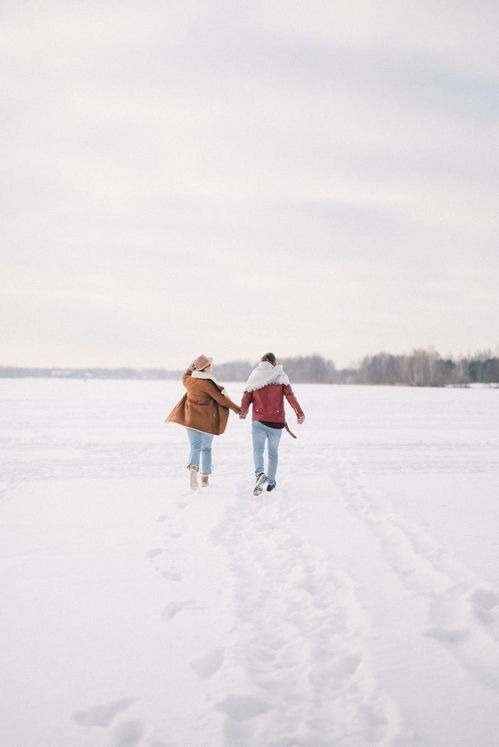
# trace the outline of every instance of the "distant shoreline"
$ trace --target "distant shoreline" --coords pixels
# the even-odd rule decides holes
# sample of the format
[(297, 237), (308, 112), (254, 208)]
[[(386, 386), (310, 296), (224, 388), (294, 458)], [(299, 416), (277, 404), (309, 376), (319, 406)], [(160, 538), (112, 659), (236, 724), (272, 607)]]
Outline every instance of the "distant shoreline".
[[(179, 371), (157, 370), (111, 369), (37, 369), (0, 367), (0, 379), (46, 380), (50, 379), (54, 380), (91, 381), (157, 381), (180, 380), (183, 372)], [(348, 381), (338, 382), (296, 381), (297, 384), (309, 384), (331, 386), (348, 386), (357, 387), (366, 386), (373, 387), (414, 388), (454, 388), (465, 389), (476, 388), (499, 389), (499, 383), (491, 382), (485, 383), (446, 384), (439, 387), (428, 385), (416, 385), (404, 382), (366, 382)], [(244, 380), (224, 377), (224, 381), (231, 383), (243, 383)]]
[[(319, 354), (278, 358), (278, 362), (282, 364), (292, 383), (316, 383), (324, 384), (428, 387), (467, 387), (473, 385), (499, 385), (499, 354), (489, 350), (479, 351), (465, 357), (456, 358), (440, 356), (438, 352), (431, 349), (415, 349), (409, 353), (396, 355), (384, 352), (366, 356), (352, 367), (337, 369), (333, 361)], [(93, 380), (169, 380), (181, 378), (183, 371), (158, 368), (137, 369), (130, 367), (88, 367), (82, 368), (52, 367), (0, 366), (0, 378), (39, 378)], [(215, 376), (219, 381), (244, 382), (255, 364), (247, 360), (216, 363)]]
[(56, 368), (0, 367), (0, 378), (33, 378), (80, 379), (149, 380), (161, 380), (176, 379), (182, 376), (182, 371), (172, 371), (161, 369), (142, 369), (120, 368), (113, 369), (101, 368), (86, 368), (82, 369)]

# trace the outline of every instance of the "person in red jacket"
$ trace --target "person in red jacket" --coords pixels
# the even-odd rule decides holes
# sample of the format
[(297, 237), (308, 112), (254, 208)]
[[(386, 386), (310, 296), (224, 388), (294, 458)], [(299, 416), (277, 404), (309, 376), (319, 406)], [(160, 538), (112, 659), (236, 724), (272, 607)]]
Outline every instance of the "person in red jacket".
[[(284, 404), (284, 396), (295, 412), (298, 424), (302, 424), (305, 418), (304, 414), (293, 392), (287, 376), (284, 372), (282, 365), (278, 365), (275, 355), (267, 352), (261, 359), (258, 365), (251, 373), (246, 384), (241, 404), (240, 418), (245, 419), (251, 402), (253, 406), (252, 425), (252, 434), (256, 481), (254, 494), (259, 495), (267, 482), (267, 491), (273, 490), (276, 486), (276, 475), (278, 460), (278, 447), (284, 427), (290, 432), (286, 422)], [(266, 442), (268, 450), (268, 469), (266, 474), (264, 468), (264, 451)]]

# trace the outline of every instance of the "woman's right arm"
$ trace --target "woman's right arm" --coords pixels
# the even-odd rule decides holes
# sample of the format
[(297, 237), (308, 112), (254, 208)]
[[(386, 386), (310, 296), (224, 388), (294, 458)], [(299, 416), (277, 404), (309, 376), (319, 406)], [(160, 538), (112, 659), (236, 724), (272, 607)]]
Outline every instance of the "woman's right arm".
[(212, 384), (209, 388), (209, 393), (211, 397), (224, 407), (233, 410), (236, 414), (240, 414), (240, 407), (227, 397), (220, 393), (220, 392), (215, 384)]

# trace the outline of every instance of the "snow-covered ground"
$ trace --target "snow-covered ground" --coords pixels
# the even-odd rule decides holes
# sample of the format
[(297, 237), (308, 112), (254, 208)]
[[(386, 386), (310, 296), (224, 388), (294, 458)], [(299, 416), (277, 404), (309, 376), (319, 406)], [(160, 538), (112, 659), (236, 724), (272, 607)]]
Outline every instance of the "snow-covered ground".
[[(499, 390), (487, 389), (414, 389), (383, 387), (294, 386), (307, 417), (296, 442), (283, 433), (277, 491), (253, 498), (249, 422), (230, 417), (228, 429), (214, 444), (215, 470), (210, 488), (194, 493), (187, 489), (187, 438), (182, 428), (162, 421), (182, 393), (180, 383), (35, 380), (1, 380), (2, 418), (0, 424), (2, 455), (0, 518), (1, 641), (0, 740), (1, 747), (219, 747), (354, 747), (364, 745), (424, 745), (428, 747), (491, 747), (499, 744)], [(242, 386), (233, 383), (227, 387), (236, 400)]]

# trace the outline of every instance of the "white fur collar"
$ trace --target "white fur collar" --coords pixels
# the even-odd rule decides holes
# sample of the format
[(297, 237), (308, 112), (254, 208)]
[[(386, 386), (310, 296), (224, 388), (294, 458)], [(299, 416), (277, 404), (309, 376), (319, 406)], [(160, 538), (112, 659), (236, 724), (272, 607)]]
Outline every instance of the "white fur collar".
[(269, 384), (281, 384), (285, 385), (289, 384), (289, 380), (283, 369), (282, 365), (273, 366), (269, 361), (261, 361), (258, 365), (250, 374), (245, 387), (245, 391), (253, 391), (264, 387)]
[(203, 371), (194, 370), (191, 375), (194, 378), (210, 380), (219, 388), (224, 396), (228, 396), (225, 389), (215, 380), (211, 373), (207, 373)]
[(201, 370), (193, 370), (192, 372), (192, 376), (193, 378), (206, 379), (210, 379), (214, 381), (214, 379), (211, 374)]

